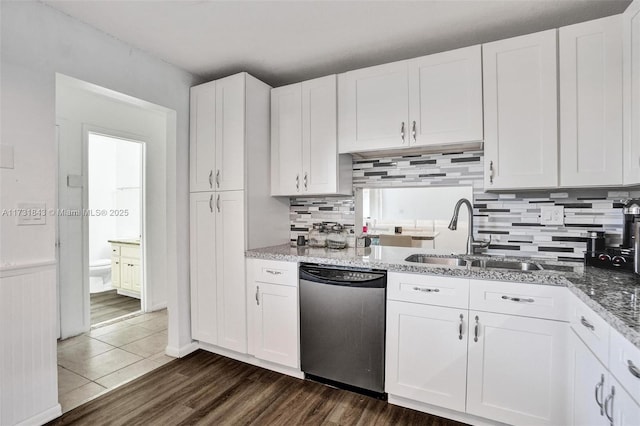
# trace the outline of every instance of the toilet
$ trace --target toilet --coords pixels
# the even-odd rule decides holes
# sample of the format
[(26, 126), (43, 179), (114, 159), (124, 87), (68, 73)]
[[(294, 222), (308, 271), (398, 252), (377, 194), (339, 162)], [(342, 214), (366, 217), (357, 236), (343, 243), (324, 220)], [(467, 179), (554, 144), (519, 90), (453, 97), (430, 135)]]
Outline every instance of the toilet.
[(111, 259), (99, 259), (91, 261), (89, 268), (90, 288), (90, 293), (95, 293), (110, 290), (111, 288)]

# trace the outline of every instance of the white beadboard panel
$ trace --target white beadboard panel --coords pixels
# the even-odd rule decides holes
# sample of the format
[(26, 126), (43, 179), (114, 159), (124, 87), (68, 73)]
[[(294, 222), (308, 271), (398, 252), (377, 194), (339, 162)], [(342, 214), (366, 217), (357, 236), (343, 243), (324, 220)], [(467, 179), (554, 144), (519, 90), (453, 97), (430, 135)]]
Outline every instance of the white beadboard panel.
[(2, 330), (2, 344), (0, 348), (0, 425), (29, 424), (42, 424), (62, 414), (58, 403), (56, 339), (56, 271), (55, 264), (26, 266), (22, 268), (3, 269), (0, 278), (0, 326)]

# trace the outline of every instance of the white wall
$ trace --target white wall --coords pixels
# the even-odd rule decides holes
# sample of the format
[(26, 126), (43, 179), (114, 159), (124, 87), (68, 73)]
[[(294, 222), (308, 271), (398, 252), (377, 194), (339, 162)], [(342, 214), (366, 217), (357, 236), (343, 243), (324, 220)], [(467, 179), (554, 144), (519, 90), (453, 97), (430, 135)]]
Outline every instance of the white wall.
[[(15, 159), (14, 169), (0, 169), (0, 208), (14, 208), (20, 201), (43, 202), (48, 206), (56, 206), (55, 73), (61, 73), (165, 107), (176, 112), (167, 123), (166, 190), (167, 204), (165, 208), (168, 263), (161, 272), (166, 277), (170, 318), (169, 329), (169, 345), (177, 351), (191, 342), (189, 319), (188, 256), (188, 131), (189, 87), (200, 82), (196, 77), (119, 41), (39, 2), (31, 1), (1, 1), (0, 6), (1, 51), (0, 62), (0, 143), (13, 146)], [(47, 370), (35, 375), (0, 354), (0, 425), (10, 425), (51, 412), (57, 405), (54, 374)], [(11, 265), (27, 268), (34, 263), (54, 261), (55, 257), (55, 221), (48, 218), (46, 225), (17, 227), (12, 217), (0, 217), (0, 268), (7, 268)], [(14, 347), (20, 357), (51, 356), (47, 353), (31, 353), (32, 343), (47, 338), (55, 328), (55, 321), (40, 322), (28, 335), (6, 334), (13, 325), (0, 327), (2, 345)], [(40, 301), (47, 306), (55, 306), (55, 281), (52, 276), (43, 275), (38, 283)], [(18, 375), (31, 397), (26, 403), (18, 400), (19, 396), (5, 388), (8, 374)], [(6, 280), (0, 276), (4, 302), (19, 308), (29, 308), (32, 302), (5, 291)], [(45, 346), (55, 351), (54, 344)]]

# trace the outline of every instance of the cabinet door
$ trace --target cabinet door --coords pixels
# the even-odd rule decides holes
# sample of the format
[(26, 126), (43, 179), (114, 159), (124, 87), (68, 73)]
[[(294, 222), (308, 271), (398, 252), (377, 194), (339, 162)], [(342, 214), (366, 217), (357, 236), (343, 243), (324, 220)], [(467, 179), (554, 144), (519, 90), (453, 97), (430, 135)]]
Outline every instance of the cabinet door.
[(215, 160), (216, 170), (215, 174), (216, 190), (224, 191), (244, 189), (244, 159), (245, 137), (245, 74), (241, 73), (216, 81), (216, 131)]
[(132, 291), (140, 293), (141, 291), (141, 276), (140, 259), (132, 259), (130, 268), (131, 270), (131, 287)]
[(133, 275), (131, 266), (132, 259), (123, 257), (120, 258), (121, 263), (121, 267), (120, 286), (122, 289), (131, 290), (133, 289)]
[(485, 143), (485, 189), (528, 188), (556, 187), (558, 183), (557, 88), (556, 29), (495, 42), (483, 45), (484, 119)]
[(387, 301), (387, 333), (385, 389), (387, 393), (459, 411), (465, 410), (467, 347), (467, 333), (468, 311), (464, 310), (393, 301)]
[(217, 305), (218, 301), (216, 281), (216, 269), (215, 265), (216, 257), (216, 238), (214, 204), (214, 192), (207, 193), (192, 193), (190, 197), (190, 277), (191, 299), (191, 326), (193, 339), (212, 344), (217, 344), (218, 335)]
[(606, 395), (608, 383), (607, 379), (608, 373), (606, 369), (580, 339), (577, 335), (571, 332), (569, 339), (569, 354), (568, 367), (569, 379), (568, 394), (570, 411), (569, 416), (569, 424), (576, 426), (605, 426), (608, 422), (604, 415), (603, 402)]
[(336, 76), (332, 75), (302, 83), (302, 188), (306, 193), (315, 194), (327, 194), (336, 193), (337, 189), (338, 158), (337, 153), (337, 99)]
[(242, 353), (246, 353), (246, 333), (245, 272), (244, 255), (245, 243), (244, 220), (244, 192), (240, 191), (216, 192), (216, 236), (215, 240), (216, 250), (216, 270), (217, 292), (218, 322), (218, 345)]
[(265, 360), (294, 368), (299, 368), (298, 327), (298, 302), (297, 287), (278, 285), (256, 281), (251, 289), (253, 297), (248, 299), (254, 312), (252, 336), (254, 340), (252, 346), (256, 357)]
[(409, 146), (408, 105), (408, 70), (406, 61), (392, 63), (348, 72), (339, 76), (339, 87), (338, 91), (339, 103), (339, 151), (344, 153), (391, 148), (400, 148)]
[(111, 271), (112, 287), (117, 288), (121, 288), (121, 266), (120, 257), (112, 257), (111, 262)]
[(609, 17), (560, 28), (559, 32), (560, 78), (560, 185), (568, 187), (622, 185), (622, 19), (620, 15)]
[(481, 45), (470, 47), (427, 56), (409, 61), (410, 107), (410, 143), (417, 146), (448, 143), (483, 141), (482, 78)]
[(624, 116), (623, 120), (624, 158), (624, 185), (640, 184), (640, 1), (636, 0), (627, 9), (623, 15), (623, 106)]
[(559, 425), (566, 424), (566, 376), (567, 324), (562, 322), (474, 311), (469, 311), (469, 340), (467, 394), (467, 413), (511, 424), (542, 425)]
[(607, 410), (606, 414), (609, 414), (613, 419), (610, 424), (617, 426), (638, 426), (640, 423), (640, 406), (636, 403), (615, 378), (610, 375), (611, 386), (609, 386), (609, 393), (611, 396), (608, 401), (605, 399), (608, 403), (606, 408)]
[(216, 82), (211, 82), (190, 88), (190, 192), (214, 190), (215, 156), (216, 124)]
[(272, 195), (299, 195), (302, 190), (301, 181), (302, 155), (302, 98), (301, 94), (302, 84), (297, 84), (271, 89), (271, 163), (272, 185), (271, 191)]

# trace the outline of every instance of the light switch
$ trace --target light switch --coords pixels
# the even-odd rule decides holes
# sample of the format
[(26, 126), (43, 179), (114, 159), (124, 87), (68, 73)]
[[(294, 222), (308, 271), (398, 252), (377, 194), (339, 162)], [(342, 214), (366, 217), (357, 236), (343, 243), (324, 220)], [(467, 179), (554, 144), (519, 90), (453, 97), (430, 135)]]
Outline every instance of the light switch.
[(540, 223), (544, 225), (564, 225), (564, 206), (541, 206)]
[(0, 144), (0, 168), (13, 169), (14, 167), (14, 148), (12, 145)]
[(19, 203), (17, 207), (17, 225), (42, 225), (46, 224), (46, 203)]

